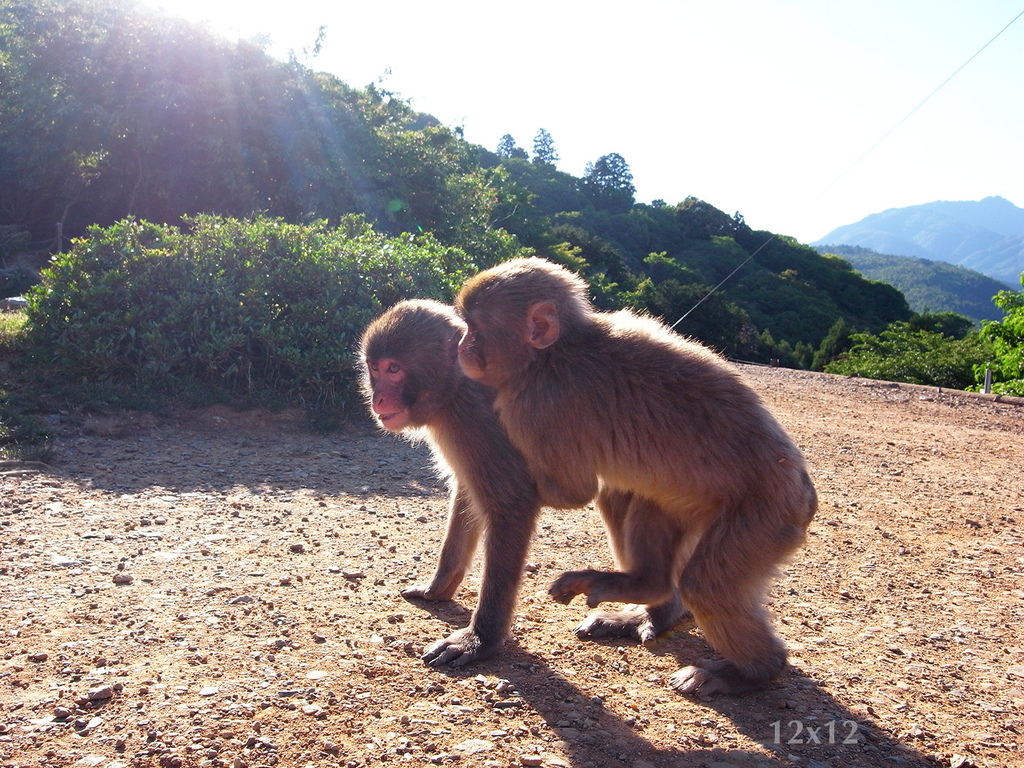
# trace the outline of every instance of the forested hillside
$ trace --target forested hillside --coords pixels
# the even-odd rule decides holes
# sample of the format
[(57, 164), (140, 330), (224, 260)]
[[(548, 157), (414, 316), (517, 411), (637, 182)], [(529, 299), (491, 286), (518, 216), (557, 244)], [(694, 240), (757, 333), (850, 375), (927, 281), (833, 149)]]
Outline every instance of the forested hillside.
[(864, 279), (840, 258), (823, 255), (787, 237), (750, 229), (739, 214), (728, 215), (683, 192), (678, 203), (636, 204), (629, 163), (615, 152), (596, 158), (581, 179), (559, 171), (554, 139), (542, 129), (529, 153), (508, 136), (495, 151), (466, 143), (458, 129), (443, 125), (380, 86), (354, 87), (297, 60), (277, 61), (251, 42), (226, 42), (180, 21), (145, 12), (129, 0), (0, 0), (0, 226), (44, 249), (52, 246), (57, 221), (66, 237), (81, 237), (90, 225), (110, 226), (127, 217), (181, 227), (182, 217), (203, 213), (236, 218), (262, 214), (286, 222), (339, 224), (347, 214), (363, 215), (380, 234), (431, 233), (442, 245), (463, 251), (478, 268), (527, 249), (571, 266), (587, 277), (602, 307), (632, 306), (674, 322), (734, 272), (738, 271), (677, 328), (739, 358), (808, 366), (834, 329), (874, 331), (912, 314), (900, 292), (885, 284)]
[(844, 245), (821, 245), (816, 248), (821, 253), (837, 255), (847, 260), (863, 275), (869, 279), (883, 281), (898, 288), (905, 296), (912, 310), (918, 313), (955, 312), (976, 321), (1001, 319), (1003, 315), (996, 307), (992, 299), (999, 291), (1007, 290), (1010, 286), (976, 271), (941, 261), (905, 256), (881, 254), (866, 248)]

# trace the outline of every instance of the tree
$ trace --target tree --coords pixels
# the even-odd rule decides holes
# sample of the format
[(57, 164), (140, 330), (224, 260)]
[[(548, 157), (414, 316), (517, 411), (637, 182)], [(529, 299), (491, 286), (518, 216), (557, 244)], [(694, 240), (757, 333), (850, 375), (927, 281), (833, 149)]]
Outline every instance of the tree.
[(812, 359), (810, 366), (812, 370), (822, 371), (826, 365), (832, 362), (849, 349), (852, 330), (849, 324), (845, 318), (841, 317), (833, 323)]
[(973, 384), (977, 367), (986, 357), (985, 345), (976, 335), (955, 339), (942, 333), (915, 329), (907, 322), (900, 321), (892, 324), (878, 335), (859, 333), (851, 335), (852, 348), (838, 359), (824, 366), (824, 372), (882, 380), (963, 389)]
[[(992, 300), (1005, 314), (1003, 320), (986, 322), (979, 334), (980, 338), (991, 345), (991, 361), (989, 365), (993, 372), (993, 392), (1024, 396), (1024, 290), (1018, 292), (1010, 291), (1000, 291)], [(986, 365), (978, 365), (975, 369), (975, 378), (980, 385), (984, 380)], [(1024, 286), (1024, 276), (1020, 279)]]
[(539, 165), (544, 165), (554, 167), (560, 158), (555, 150), (553, 140), (550, 133), (545, 128), (540, 128), (537, 133), (534, 139), (534, 152), (533, 163)]
[(611, 153), (600, 157), (596, 162), (587, 164), (584, 179), (585, 183), (601, 190), (618, 190), (627, 192), (631, 195), (635, 194), (635, 188), (631, 171), (628, 164), (619, 153)]
[[(709, 294), (710, 286), (692, 282), (692, 272), (661, 253), (649, 255), (647, 263), (655, 268), (662, 279), (643, 278), (633, 291), (624, 291), (621, 295), (624, 304), (657, 317), (669, 324), (678, 323), (674, 329), (683, 335), (695, 338), (727, 355), (738, 355), (743, 327), (749, 324), (749, 318), (744, 311), (718, 293)], [(684, 322), (680, 319), (701, 302), (700, 311), (689, 315)]]
[(498, 145), (496, 153), (501, 157), (509, 159), (520, 159), (524, 160), (528, 159), (528, 153), (523, 149), (518, 147), (513, 137), (509, 134), (505, 134), (501, 138)]
[(973, 323), (968, 317), (949, 311), (931, 313), (926, 311), (920, 314), (916, 314), (908, 321), (912, 329), (941, 333), (952, 338), (959, 339), (965, 338), (973, 329)]
[(616, 152), (603, 156), (593, 163), (588, 163), (582, 183), (583, 189), (591, 199), (596, 208), (617, 212), (627, 212), (635, 202), (635, 188), (631, 171), (623, 157)]

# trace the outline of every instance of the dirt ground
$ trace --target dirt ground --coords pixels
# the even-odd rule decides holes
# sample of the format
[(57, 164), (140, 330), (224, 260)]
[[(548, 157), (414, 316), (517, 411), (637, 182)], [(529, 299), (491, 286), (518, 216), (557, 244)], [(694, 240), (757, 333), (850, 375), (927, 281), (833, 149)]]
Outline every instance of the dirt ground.
[(596, 511), (543, 511), (510, 640), (501, 657), (458, 670), (428, 668), (417, 657), (425, 646), (466, 622), (475, 602), (479, 561), (454, 603), (414, 604), (400, 598), (400, 587), (431, 575), (445, 521), (446, 497), (431, 468), (428, 452), (359, 423), (325, 436), (306, 429), (302, 415), (210, 409), (163, 418), (145, 415), (60, 415), (52, 425), (59, 436), (53, 465), (0, 465), (0, 766), (74, 766), (102, 768), (204, 766), (372, 766), (394, 764), (659, 768), (665, 766), (753, 767), (1024, 766), (1024, 405), (957, 393), (776, 369), (743, 369), (805, 451), (822, 501), (806, 547), (783, 572), (769, 598), (779, 631), (791, 649), (791, 668), (764, 692), (741, 697), (685, 698), (668, 689), (667, 678), (680, 666), (710, 654), (698, 630), (680, 631), (652, 646), (576, 640), (572, 630), (587, 611), (578, 600), (566, 607), (547, 598), (546, 587), (562, 570), (612, 564)]

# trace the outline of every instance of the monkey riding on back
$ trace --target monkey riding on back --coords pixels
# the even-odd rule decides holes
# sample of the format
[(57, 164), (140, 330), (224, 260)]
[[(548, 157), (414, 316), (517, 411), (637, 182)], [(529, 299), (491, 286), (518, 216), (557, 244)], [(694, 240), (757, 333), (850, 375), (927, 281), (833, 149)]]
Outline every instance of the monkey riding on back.
[(582, 593), (591, 609), (606, 601), (630, 604), (624, 610), (594, 612), (576, 630), (580, 637), (626, 636), (646, 642), (692, 617), (721, 659), (683, 667), (672, 676), (670, 686), (683, 693), (740, 693), (764, 686), (785, 667), (788, 652), (772, 628), (762, 600), (776, 570), (802, 543), (817, 506), (816, 494), (800, 451), (751, 388), (731, 366), (707, 348), (679, 336), (658, 321), (629, 312), (601, 313), (591, 305), (584, 282), (570, 271), (538, 257), (509, 261), (471, 277), (456, 298), (456, 307), (468, 326), (457, 353), (466, 375), (492, 389), (499, 420), (524, 458), (544, 504), (565, 508), (580, 507), (594, 499), (606, 526), (619, 571), (586, 570), (563, 573), (549, 589), (552, 596), (565, 604)]

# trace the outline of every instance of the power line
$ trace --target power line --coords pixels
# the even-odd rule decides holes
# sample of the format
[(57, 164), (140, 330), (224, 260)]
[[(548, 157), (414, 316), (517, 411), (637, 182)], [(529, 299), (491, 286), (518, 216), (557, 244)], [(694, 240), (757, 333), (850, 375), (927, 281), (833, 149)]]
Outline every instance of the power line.
[[(1011, 26), (1024, 15), (1024, 11), (1021, 11), (933, 90), (864, 152), (817, 195), (819, 198), (835, 186), (878, 147), (952, 80)], [(779, 236), (776, 232), (770, 237), (684, 314), (670, 327), (673, 329), (684, 320), (706, 300), (727, 282), (769, 244)], [(802, 213), (806, 206), (797, 213)]]

